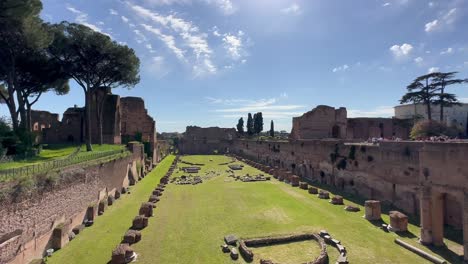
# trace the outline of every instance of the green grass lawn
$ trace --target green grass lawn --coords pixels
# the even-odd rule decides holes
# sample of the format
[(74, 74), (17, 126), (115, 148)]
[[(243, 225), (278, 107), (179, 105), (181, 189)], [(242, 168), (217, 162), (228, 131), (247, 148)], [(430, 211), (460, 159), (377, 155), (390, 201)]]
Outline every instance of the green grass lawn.
[[(50, 144), (40, 152), (38, 156), (22, 160), (4, 163), (0, 163), (0, 170), (16, 168), (35, 164), (49, 161), (57, 159), (64, 158), (76, 151), (78, 145)], [(105, 144), (101, 145), (95, 144), (97, 145), (93, 145), (93, 152), (103, 152), (121, 149), (125, 146), (121, 145), (117, 145)], [(86, 148), (83, 144), (78, 155), (86, 155), (87, 153)]]
[(105, 213), (97, 218), (93, 226), (87, 228), (64, 248), (58, 251), (49, 259), (47, 263), (67, 264), (80, 263), (107, 263), (111, 258), (111, 252), (120, 242), (126, 231), (131, 227), (133, 218), (138, 214), (139, 208), (142, 202), (146, 202), (152, 191), (158, 184), (160, 178), (164, 176), (173, 160), (175, 156), (168, 156), (149, 174), (140, 182), (131, 188), (131, 193), (123, 195), (117, 200), (113, 206), (108, 207)]
[[(246, 263), (241, 259), (232, 262), (228, 254), (222, 253), (220, 246), (225, 235), (234, 234), (243, 238), (306, 232), (317, 232), (324, 228), (335, 238), (340, 240), (346, 246), (350, 263), (429, 263), (420, 257), (402, 248), (394, 243), (394, 238), (400, 238), (429, 252), (428, 248), (418, 245), (419, 228), (413, 225), (409, 225), (409, 232), (402, 237), (394, 233), (386, 233), (362, 217), (364, 212), (353, 213), (343, 210), (344, 206), (332, 205), (326, 200), (322, 200), (302, 190), (277, 181), (248, 183), (237, 182), (226, 173), (227, 165), (220, 166), (219, 163), (228, 162), (230, 158), (222, 156), (187, 156), (181, 158), (188, 162), (205, 164), (198, 175), (204, 176), (207, 171), (221, 174), (198, 185), (168, 185), (161, 200), (157, 205), (154, 217), (150, 218), (149, 226), (142, 231), (142, 240), (131, 247), (138, 253), (137, 263), (149, 264), (208, 263)], [(103, 216), (99, 218), (94, 226), (88, 229), (67, 247), (59, 252), (51, 258), (51, 263), (105, 263), (109, 260), (112, 249), (129, 226), (138, 209), (140, 202), (145, 201), (160, 175), (169, 164), (170, 160), (166, 159), (156, 173), (135, 187), (132, 194), (124, 199), (132, 199), (133, 202), (119, 201)], [(273, 259), (283, 264), (310, 261), (318, 254), (319, 249), (312, 241), (267, 247), (254, 248), (255, 260), (251, 263), (258, 263), (260, 257)], [(236, 171), (237, 175), (249, 174), (254, 175), (261, 172), (246, 165), (243, 171)], [(335, 263), (338, 253), (334, 248), (328, 247), (330, 263)], [(437, 251), (446, 257), (451, 255), (445, 249)], [(450, 247), (460, 248), (458, 244), (448, 242)], [(383, 215), (383, 221), (389, 222), (388, 215)], [(181, 176), (182, 172), (177, 171), (174, 176)], [(188, 166), (180, 162), (178, 166)], [(136, 196), (140, 201), (133, 201)]]

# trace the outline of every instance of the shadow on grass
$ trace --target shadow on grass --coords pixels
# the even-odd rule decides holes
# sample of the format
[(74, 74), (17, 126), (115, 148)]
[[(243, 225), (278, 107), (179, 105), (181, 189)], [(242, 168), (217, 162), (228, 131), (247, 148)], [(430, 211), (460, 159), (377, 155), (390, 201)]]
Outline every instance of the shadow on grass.
[(445, 245), (443, 246), (427, 246), (426, 248), (430, 250), (432, 252), (442, 257), (449, 262), (453, 264), (460, 264), (464, 263), (463, 260), (463, 256), (461, 256), (451, 250)]

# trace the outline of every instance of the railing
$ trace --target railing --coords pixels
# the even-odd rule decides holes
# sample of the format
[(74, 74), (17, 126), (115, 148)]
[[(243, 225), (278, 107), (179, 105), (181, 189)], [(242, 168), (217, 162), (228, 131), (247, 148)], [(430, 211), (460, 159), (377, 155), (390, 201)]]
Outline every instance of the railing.
[(67, 157), (62, 159), (56, 159), (51, 161), (34, 164), (21, 167), (8, 169), (0, 170), (0, 182), (5, 181), (9, 179), (15, 178), (23, 176), (30, 176), (38, 174), (52, 170), (65, 167), (72, 165), (77, 164), (84, 162), (103, 158), (113, 156), (119, 154), (123, 154), (128, 151), (124, 147), (123, 149), (101, 152), (95, 152), (83, 153), (78, 155), (78, 153), (73, 153)]

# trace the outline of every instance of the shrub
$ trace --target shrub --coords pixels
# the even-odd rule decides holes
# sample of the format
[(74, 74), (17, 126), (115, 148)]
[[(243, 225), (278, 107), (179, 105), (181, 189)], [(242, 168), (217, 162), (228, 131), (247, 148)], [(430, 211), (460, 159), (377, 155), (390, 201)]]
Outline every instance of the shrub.
[(416, 123), (413, 127), (410, 134), (411, 138), (414, 139), (426, 138), (434, 136), (446, 136), (453, 137), (458, 136), (460, 132), (458, 128), (454, 127), (449, 127), (446, 125), (436, 121), (432, 120), (424, 120)]

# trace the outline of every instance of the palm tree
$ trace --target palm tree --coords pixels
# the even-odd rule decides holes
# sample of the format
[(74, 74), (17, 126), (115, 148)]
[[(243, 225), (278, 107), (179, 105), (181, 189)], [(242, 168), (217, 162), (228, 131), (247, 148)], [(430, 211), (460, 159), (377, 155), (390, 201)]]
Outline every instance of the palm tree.
[(410, 102), (415, 104), (422, 103), (426, 105), (427, 109), (428, 120), (432, 120), (431, 104), (434, 103), (434, 99), (437, 95), (433, 84), (434, 83), (434, 79), (437, 75), (437, 73), (430, 73), (418, 77), (409, 85), (407, 87), (408, 92), (404, 95), (400, 101), (400, 104), (404, 104)]
[(448, 73), (437, 72), (433, 84), (435, 89), (438, 89), (439, 93), (438, 94), (438, 98), (434, 103), (440, 105), (440, 122), (443, 122), (444, 111), (444, 107), (448, 107), (456, 105), (461, 105), (457, 99), (455, 94), (445, 93), (445, 88), (450, 85), (459, 84), (463, 83), (467, 80), (459, 79), (454, 79), (457, 72), (446, 72)]

